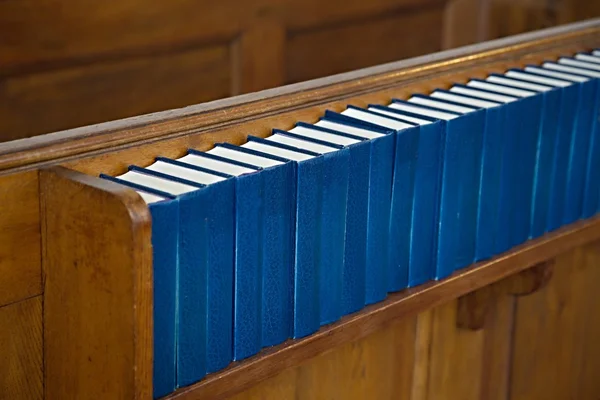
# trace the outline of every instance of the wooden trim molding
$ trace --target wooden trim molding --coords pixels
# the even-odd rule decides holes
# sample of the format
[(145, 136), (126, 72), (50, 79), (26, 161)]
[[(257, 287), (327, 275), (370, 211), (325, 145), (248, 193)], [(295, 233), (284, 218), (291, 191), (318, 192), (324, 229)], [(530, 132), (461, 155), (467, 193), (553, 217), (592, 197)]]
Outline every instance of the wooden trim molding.
[(259, 92), (182, 108), (33, 137), (0, 144), (0, 173), (5, 170), (38, 166), (45, 162), (73, 157), (87, 153), (133, 145), (135, 143), (167, 139), (267, 116), (316, 104), (379, 90), (418, 78), (427, 77), (454, 69), (459, 70), (486, 63), (521, 57), (533, 51), (537, 52), (598, 38), (600, 34), (600, 18), (525, 34), (387, 64)]

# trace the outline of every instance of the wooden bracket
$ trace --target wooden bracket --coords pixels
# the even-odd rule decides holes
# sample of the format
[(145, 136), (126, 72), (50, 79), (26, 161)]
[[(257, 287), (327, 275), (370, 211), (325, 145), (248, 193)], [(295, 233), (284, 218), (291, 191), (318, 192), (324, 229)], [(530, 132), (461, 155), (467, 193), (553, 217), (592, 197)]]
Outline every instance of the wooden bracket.
[(458, 299), (456, 323), (458, 328), (473, 330), (478, 330), (484, 327), (488, 312), (495, 298), (502, 295), (523, 296), (531, 294), (541, 289), (548, 283), (552, 276), (553, 272), (554, 260), (549, 260), (537, 264), (516, 274), (488, 286), (483, 287), (475, 291), (462, 296)]
[(492, 301), (496, 294), (493, 285), (488, 285), (458, 298), (456, 322), (458, 328), (473, 330), (478, 330), (483, 328)]

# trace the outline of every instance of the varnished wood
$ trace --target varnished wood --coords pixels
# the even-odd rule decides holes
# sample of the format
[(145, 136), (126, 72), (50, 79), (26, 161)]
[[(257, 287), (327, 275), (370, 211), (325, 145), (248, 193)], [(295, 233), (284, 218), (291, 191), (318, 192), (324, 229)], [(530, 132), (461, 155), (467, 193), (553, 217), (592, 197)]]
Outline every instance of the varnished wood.
[[(339, 322), (323, 328), (315, 334), (301, 340), (288, 342), (265, 351), (257, 356), (208, 377), (199, 383), (180, 390), (167, 398), (181, 400), (204, 399), (235, 394), (291, 366), (296, 365), (333, 347), (367, 336), (399, 317), (406, 318), (433, 307), (444, 304), (467, 293), (493, 283), (574, 248), (600, 239), (600, 217), (586, 222), (581, 222), (542, 238), (530, 242), (496, 259), (470, 267), (443, 281), (433, 282), (392, 295), (382, 302), (366, 308), (360, 312), (344, 318)], [(447, 314), (455, 325), (455, 314)], [(452, 304), (454, 311), (457, 304)], [(453, 312), (449, 309), (446, 313)]]
[[(341, 98), (346, 100), (367, 93), (373, 93), (425, 79), (429, 80), (440, 76), (476, 68), (482, 69), (488, 64), (509, 60), (518, 60), (533, 54), (542, 55), (551, 49), (559, 53), (588, 49), (596, 45), (596, 38), (600, 29), (600, 22), (595, 20), (568, 27), (561, 27), (445, 52), (375, 67), (254, 94), (158, 113), (56, 133), (41, 137), (0, 144), (0, 172), (12, 168), (28, 168), (84, 155), (104, 152), (110, 149), (172, 139), (193, 133), (203, 136), (210, 140), (210, 133), (223, 127), (259, 119), (268, 120), (267, 116), (284, 114), (292, 110), (310, 107)], [(235, 140), (235, 135), (225, 135), (220, 133), (220, 140)], [(284, 119), (293, 124), (294, 118)]]
[(152, 394), (152, 260), (150, 242), (150, 216), (143, 200), (133, 191), (113, 183), (67, 170), (59, 167), (41, 171), (41, 187), (43, 222), (43, 265), (45, 276), (44, 305), (44, 348), (45, 398), (50, 400), (72, 398), (149, 399)]
[[(494, 72), (598, 46), (600, 21), (528, 36), (531, 41), (513, 39), (371, 69), (239, 98), (65, 132), (0, 147), (0, 187), (11, 215), (0, 217), (0, 238), (11, 246), (0, 247), (0, 269), (10, 267), (9, 304), (41, 293), (40, 261), (44, 267), (44, 338), (46, 398), (93, 398), (98, 397), (151, 399), (151, 266), (148, 210), (136, 195), (93, 177), (100, 172), (120, 173), (131, 163), (146, 165), (159, 155), (181, 156), (191, 147), (205, 151), (221, 140), (241, 144), (249, 133), (264, 137), (273, 127), (287, 129), (299, 120), (312, 122), (326, 109), (342, 110), (347, 104), (387, 103), (391, 98), (426, 92)], [(499, 258), (467, 268), (445, 280), (398, 293), (305, 339), (282, 344), (170, 395), (170, 399), (220, 398), (231, 395), (252, 398), (365, 398), (370, 392), (383, 399), (398, 393), (413, 399), (505, 399), (511, 396), (546, 395), (544, 388), (526, 386), (528, 381), (515, 379), (515, 373), (526, 374), (525, 363), (515, 353), (528, 346), (527, 334), (539, 335), (547, 321), (541, 317), (550, 303), (530, 303), (526, 300), (554, 290), (572, 306), (572, 317), (552, 310), (550, 328), (557, 331), (537, 344), (545, 359), (578, 365), (566, 372), (568, 385), (555, 391), (566, 396), (577, 380), (582, 399), (599, 390), (589, 370), (599, 365), (583, 355), (583, 345), (593, 354), (600, 354), (593, 341), (600, 328), (593, 316), (596, 306), (589, 266), (599, 260), (593, 255), (600, 237), (600, 219), (594, 219), (576, 224), (515, 249)], [(585, 344), (569, 344), (570, 354), (557, 354), (553, 345), (563, 337)], [(234, 58), (243, 54), (243, 38), (239, 37), (229, 50)], [(268, 21), (281, 11), (268, 4), (259, 17)], [(236, 71), (231, 86), (240, 85), (250, 69)], [(309, 32), (310, 20), (299, 20), (293, 29), (298, 32)], [(553, 379), (564, 369), (551, 370), (535, 363)], [(527, 319), (520, 306), (528, 306), (538, 319)], [(556, 285), (555, 280), (571, 281), (577, 290)], [(281, 56), (276, 47), (270, 49), (272, 60)], [(561, 257), (571, 257), (569, 271)], [(22, 254), (19, 245), (36, 250)], [(335, 377), (329, 383), (322, 376)]]
[(464, 329), (477, 330), (481, 329), (485, 326), (488, 314), (492, 309), (493, 303), (497, 302), (499, 297), (508, 295), (519, 296), (523, 296), (528, 295), (537, 291), (544, 287), (549, 282), (552, 277), (554, 266), (554, 260), (548, 260), (542, 262), (493, 284), (486, 286), (462, 296), (458, 299), (457, 310), (457, 326)]
[[(596, 1), (574, 0), (371, 0), (367, 2), (300, 0), (183, 0), (154, 4), (136, 0), (107, 1), (101, 4), (88, 0), (21, 0), (0, 2), (0, 37), (7, 38), (0, 43), (0, 104), (0, 140), (14, 139), (173, 108), (365, 67), (434, 51), (599, 16), (600, 9)], [(27, 118), (34, 113), (38, 118)]]
[(597, 369), (593, 371), (587, 370), (597, 362), (593, 359), (598, 353), (598, 337), (592, 336), (597, 333), (598, 319), (597, 308), (600, 304), (597, 294), (598, 272), (600, 257), (598, 242), (563, 253), (556, 258), (554, 276), (545, 288), (531, 295), (519, 298), (516, 306), (513, 357), (511, 365), (510, 398), (515, 400), (537, 398), (584, 399), (597, 397), (598, 392)]
[(524, 296), (529, 295), (543, 288), (549, 283), (553, 276), (555, 260), (549, 260), (538, 264), (522, 272), (514, 279), (508, 278), (498, 284), (502, 287), (501, 289), (509, 294), (517, 296)]
[[(585, 50), (587, 41), (591, 47), (600, 28), (591, 23), (582, 25), (582, 30), (554, 30), (557, 38), (547, 35), (540, 38), (538, 34), (526, 36), (534, 39), (531, 43), (512, 40), (477, 47), (479, 52), (471, 54), (469, 49), (447, 53), (433, 59), (419, 59), (363, 71), (275, 91), (192, 107), (158, 115), (151, 115), (72, 131), (55, 133), (43, 138), (0, 144), (0, 175), (30, 170), (59, 163), (82, 172), (94, 175), (102, 172), (112, 174), (123, 173), (130, 164), (147, 165), (157, 156), (178, 157), (184, 154), (189, 147), (204, 151), (211, 148), (215, 142), (226, 141), (239, 144), (250, 134), (265, 137), (273, 128), (288, 129), (298, 121), (314, 122), (325, 109), (342, 110), (349, 103), (360, 105), (389, 102), (394, 97), (405, 98), (412, 92), (425, 93), (436, 87), (446, 87), (455, 82), (463, 82), (471, 76), (483, 76), (486, 72), (500, 72), (508, 68), (559, 56), (565, 52)], [(39, 228), (39, 216), (36, 205), (37, 195), (33, 192), (37, 186), (37, 174), (33, 172), (29, 175), (15, 175), (11, 178), (7, 177), (6, 195), (10, 197), (11, 214), (0, 218), (8, 218), (11, 228), (0, 232), (6, 236), (0, 247), (0, 269), (9, 268), (10, 260), (19, 260), (20, 268), (10, 267), (13, 274), (39, 269), (38, 251), (21, 252), (22, 238), (27, 237), (32, 250), (39, 245), (35, 239), (35, 230)], [(18, 244), (3, 248), (5, 242)], [(26, 279), (31, 285), (35, 285), (35, 280)]]
[(324, 399), (409, 399), (413, 384), (413, 371), (415, 364), (413, 349), (416, 337), (416, 316), (400, 321), (394, 322), (368, 337), (334, 348), (299, 365), (288, 369), (246, 391), (232, 397), (228, 400), (301, 400)]
[(0, 307), (4, 305), (41, 294), (41, 282), (40, 238), (37, 171), (32, 171), (23, 173), (0, 177)]
[(475, 330), (479, 330), (483, 328), (485, 324), (487, 315), (492, 303), (495, 299), (496, 295), (494, 288), (494, 285), (489, 285), (460, 297), (457, 303), (457, 316), (456, 314), (457, 327), (464, 329)]
[[(17, 4), (10, 2), (0, 2), (0, 37), (9, 39), (0, 42), (0, 103), (6, 104), (0, 115), (0, 140), (9, 140), (193, 104), (241, 93), (279, 86), (291, 82), (422, 54), (441, 48), (441, 21), (445, 0), (373, 0), (355, 5), (339, 0), (324, 3), (312, 0), (182, 0), (158, 4), (148, 4), (139, 0), (106, 1), (101, 6), (90, 0), (24, 1)], [(399, 35), (420, 23), (431, 23), (429, 34), (416, 36), (410, 41), (394, 40)], [(432, 8), (436, 9), (436, 19), (429, 18)], [(330, 51), (323, 53), (320, 46), (326, 46)], [(288, 62), (296, 56), (301, 62)], [(38, 118), (26, 118), (34, 112)]]
[(0, 400), (35, 400), (43, 398), (42, 347), (42, 302), (41, 295), (0, 308)]
[[(455, 300), (392, 323), (360, 339), (331, 349), (304, 362), (279, 371), (275, 375), (228, 399), (233, 400), (306, 400), (310, 399), (357, 400), (366, 398), (416, 400), (460, 399), (469, 400), (494, 400), (519, 398), (594, 399), (600, 389), (597, 374), (598, 359), (594, 357), (600, 350), (597, 339), (599, 317), (590, 311), (598, 304), (595, 294), (595, 278), (599, 277), (600, 241), (565, 251), (556, 257), (556, 268), (561, 268), (561, 282), (553, 279), (529, 296), (502, 295), (493, 302), (484, 326), (478, 331), (465, 330), (456, 326), (457, 309)], [(559, 349), (564, 340), (553, 336), (547, 339), (542, 336), (543, 332), (529, 338), (529, 342), (540, 341), (545, 343), (521, 354), (513, 344), (513, 338), (531, 334), (533, 325), (546, 329), (552, 325), (566, 322), (563, 315), (552, 312), (544, 314), (545, 306), (536, 311), (536, 317), (525, 323), (515, 312), (515, 304), (525, 299), (544, 298), (556, 290), (562, 290), (561, 297), (566, 306), (586, 319), (561, 327), (561, 333), (577, 334), (582, 343), (574, 341), (566, 343), (569, 348), (585, 349), (586, 356), (572, 358), (572, 354)], [(527, 369), (514, 370), (515, 358), (528, 357)], [(513, 380), (531, 390), (522, 396), (514, 392)], [(552, 346), (544, 349), (545, 366), (534, 354), (547, 345)], [(531, 384), (526, 384), (527, 377), (535, 374), (536, 378)], [(575, 263), (572, 267), (562, 268), (567, 260)], [(588, 285), (580, 286), (583, 280), (589, 281)], [(399, 369), (393, 368), (394, 363), (403, 366)], [(567, 372), (557, 376), (555, 370)]]

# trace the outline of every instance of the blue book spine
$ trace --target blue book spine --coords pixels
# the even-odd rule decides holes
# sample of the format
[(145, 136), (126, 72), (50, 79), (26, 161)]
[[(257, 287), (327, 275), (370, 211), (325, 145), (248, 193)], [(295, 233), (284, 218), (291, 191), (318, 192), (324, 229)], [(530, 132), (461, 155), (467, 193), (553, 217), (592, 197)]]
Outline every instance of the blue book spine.
[(500, 198), (502, 159), (505, 131), (504, 125), (505, 113), (505, 108), (500, 106), (486, 109), (486, 121), (482, 149), (482, 163), (480, 183), (480, 201), (478, 211), (477, 237), (475, 257), (476, 261), (487, 259), (498, 253), (497, 244), (497, 231), (504, 228), (503, 222), (498, 219), (498, 210)]
[(204, 191), (200, 190), (179, 197), (180, 218), (178, 296), (177, 359), (177, 383), (178, 387), (186, 386), (202, 379), (206, 375), (207, 341), (207, 292), (208, 231), (205, 221), (207, 217), (206, 212), (209, 207)]
[(369, 141), (363, 141), (349, 146), (350, 156), (347, 212), (345, 240), (344, 270), (342, 292), (342, 314), (346, 315), (357, 311), (363, 308), (365, 304), (365, 276), (367, 268), (366, 248), (368, 223), (368, 192), (370, 172), (370, 149), (371, 145)]
[(578, 108), (580, 84), (575, 84), (562, 89), (561, 96), (557, 135), (555, 145), (555, 152), (552, 172), (550, 200), (548, 213), (547, 230), (551, 231), (561, 227), (565, 218), (566, 191), (567, 183), (567, 175), (570, 156), (571, 143), (575, 126), (577, 108)]
[[(346, 227), (344, 235), (345, 244), (344, 248), (341, 290), (341, 314), (346, 315), (357, 311), (363, 308), (365, 303), (366, 244), (367, 238), (368, 212), (368, 198), (370, 147), (370, 142), (362, 138), (314, 125), (297, 123), (301, 126), (339, 136), (348, 137), (357, 141), (344, 149), (348, 152), (348, 181), (346, 215)], [(337, 146), (328, 142), (307, 138), (321, 144)]]
[(366, 251), (365, 296), (365, 304), (371, 304), (381, 301), (387, 296), (388, 288), (387, 278), (389, 266), (389, 254), (388, 249), (389, 227), (391, 204), (392, 181), (395, 153), (395, 132), (363, 121), (326, 110), (325, 117), (335, 121), (359, 127), (365, 129), (371, 129), (381, 132), (387, 132), (382, 136), (369, 140), (371, 146), (368, 194), (368, 217)]
[(460, 164), (458, 158), (460, 157), (461, 147), (456, 134), (448, 129), (448, 125), (447, 121), (443, 121), (443, 162), (441, 184), (439, 216), (439, 225), (437, 233), (437, 247), (435, 279), (441, 279), (450, 275), (454, 270), (455, 261), (456, 241), (458, 230), (457, 224), (458, 202), (459, 199), (457, 195), (460, 189)]
[(264, 228), (264, 197), (263, 176), (259, 172), (235, 177), (235, 207), (236, 211), (235, 228), (234, 319), (233, 327), (234, 331), (234, 352), (233, 356), (234, 360), (240, 360), (255, 354), (259, 352), (262, 346), (262, 320), (263, 276), (262, 272)]
[(265, 216), (263, 233), (262, 296), (262, 346), (267, 347), (281, 343), (293, 335), (294, 306), (295, 302), (294, 291), (295, 266), (296, 252), (295, 245), (296, 237), (297, 187), (295, 167), (294, 163), (283, 158), (226, 143), (219, 143), (218, 146), (245, 153), (275, 160), (282, 163), (277, 165), (262, 169), (259, 173), (263, 176), (264, 192), (264, 212)]
[(459, 205), (459, 234), (455, 269), (466, 267), (474, 262), (477, 236), (477, 220), (480, 195), (480, 182), (482, 151), (482, 144), (485, 128), (485, 110), (481, 109), (461, 116), (448, 122), (450, 127), (460, 124), (457, 128), (462, 136), (461, 142), (462, 154), (459, 158), (461, 162), (461, 185)]
[(402, 290), (408, 286), (409, 278), (409, 272), (412, 219), (416, 168), (418, 159), (420, 128), (414, 127), (397, 132), (392, 189), (392, 196), (389, 229), (389, 254), (388, 291), (393, 292)]
[(563, 223), (568, 224), (580, 219), (583, 215), (583, 204), (589, 155), (591, 134), (595, 125), (595, 121), (598, 117), (597, 110), (594, 106), (596, 102), (596, 80), (592, 79), (580, 84), (579, 99), (575, 126), (571, 144), (571, 150), (567, 176), (565, 207), (565, 213)]
[(600, 134), (599, 130), (600, 100), (600, 81), (595, 78), (595, 102), (590, 106), (595, 116), (593, 120), (589, 149), (588, 162), (588, 167), (586, 177), (585, 190), (583, 209), (583, 217), (588, 218), (600, 211)]
[(317, 331), (320, 325), (319, 257), (318, 251), (320, 239), (322, 202), (322, 187), (323, 165), (321, 158), (314, 158), (295, 163), (295, 169), (297, 186), (296, 195), (296, 222), (294, 288), (294, 339), (306, 336)]
[(345, 149), (323, 154), (323, 193), (320, 257), (320, 293), (321, 305), (320, 316), (322, 325), (336, 321), (342, 316), (342, 287), (343, 283), (346, 223), (349, 176), (349, 150)]
[(262, 346), (267, 347), (281, 343), (292, 336), (293, 318), (293, 287), (295, 251), (296, 184), (293, 164), (289, 162), (284, 164), (264, 169), (260, 173), (264, 179), (265, 201), (264, 211), (265, 215), (263, 244), (262, 299)]
[(420, 133), (417, 164), (415, 172), (415, 180), (410, 257), (408, 286), (412, 287), (418, 285), (435, 278), (437, 235), (440, 201), (445, 131), (443, 122), (439, 120), (420, 127)]
[(522, 113), (519, 100), (505, 105), (506, 109), (505, 140), (502, 169), (501, 198), (499, 209), (499, 220), (501, 224), (504, 220), (504, 229), (498, 230), (498, 246), (499, 252), (504, 252), (510, 249), (513, 245), (513, 241), (512, 234), (515, 229), (516, 223), (516, 208), (521, 206), (517, 200), (518, 182), (519, 166), (518, 142), (521, 132), (519, 128), (519, 118), (527, 118)]
[(319, 154), (280, 143), (268, 141), (258, 137), (249, 136), (248, 140), (274, 147), (311, 155), (313, 158), (292, 162), (295, 167), (296, 187), (296, 221), (294, 287), (294, 338), (304, 337), (318, 330), (320, 326), (320, 313), (321, 309), (320, 286), (321, 271), (324, 267), (321, 263), (320, 251), (322, 246), (322, 238), (321, 234), (323, 219), (323, 182), (324, 158)]
[(541, 122), (537, 146), (536, 162), (532, 200), (530, 235), (533, 238), (539, 237), (546, 232), (548, 224), (548, 218), (551, 190), (552, 171), (555, 157), (555, 144), (557, 139), (561, 101), (561, 89), (553, 89), (542, 94), (543, 98)]
[(442, 198), (440, 210), (440, 229), (438, 235), (437, 279), (447, 277), (457, 269), (471, 264), (475, 257), (477, 219), (481, 158), (481, 142), (483, 134), (484, 112), (477, 111), (446, 122), (446, 142), (445, 147)]
[(429, 122), (420, 126), (414, 182), (414, 198), (412, 206), (410, 242), (408, 276), (408, 286), (410, 287), (418, 285), (436, 277), (436, 261), (439, 209), (440, 211), (443, 157), (445, 142), (445, 121), (388, 107), (373, 105), (374, 109), (393, 113), (402, 121), (404, 117), (416, 118)]
[(163, 397), (176, 389), (176, 331), (177, 269), (179, 218), (178, 202), (171, 200), (154, 203), (149, 205), (152, 221), (153, 268), (154, 320), (154, 343), (153, 394), (154, 398)]
[(518, 103), (521, 107), (521, 117), (518, 121), (518, 128), (519, 136), (517, 139), (517, 149), (515, 152), (515, 158), (511, 161), (517, 164), (515, 171), (516, 185), (515, 197), (516, 206), (514, 214), (514, 223), (510, 243), (511, 247), (521, 244), (530, 238), (531, 216), (537, 146), (537, 141), (539, 133), (543, 96), (537, 95), (521, 99)]
[(198, 192), (205, 195), (207, 202), (202, 205), (206, 208), (205, 216), (207, 224), (208, 243), (207, 274), (207, 369), (208, 373), (215, 372), (226, 367), (233, 360), (233, 297), (234, 249), (235, 227), (234, 219), (235, 211), (235, 182), (233, 178), (210, 185)]
[(371, 152), (369, 194), (368, 229), (367, 234), (367, 263), (365, 296), (366, 304), (371, 304), (384, 300), (388, 293), (387, 273), (389, 262), (388, 257), (389, 229), (394, 152), (395, 148), (395, 135), (391, 134), (371, 140)]

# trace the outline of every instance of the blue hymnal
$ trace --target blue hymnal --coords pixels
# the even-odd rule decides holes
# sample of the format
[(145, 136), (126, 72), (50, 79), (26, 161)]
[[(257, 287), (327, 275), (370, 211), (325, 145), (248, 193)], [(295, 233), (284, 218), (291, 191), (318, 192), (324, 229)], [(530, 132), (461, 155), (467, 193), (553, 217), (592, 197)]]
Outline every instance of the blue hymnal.
[(410, 251), (414, 190), (414, 183), (417, 158), (419, 135), (419, 125), (367, 110), (354, 107), (349, 107), (341, 114), (378, 126), (382, 129), (390, 129), (396, 131), (395, 139), (390, 212), (388, 227), (389, 231), (388, 257), (387, 266), (384, 272), (387, 283), (386, 292), (393, 292), (408, 288)]
[[(410, 287), (418, 285), (436, 277), (435, 267), (436, 259), (435, 254), (437, 246), (437, 235), (443, 144), (443, 124), (441, 120), (396, 109), (390, 107), (375, 105), (369, 105), (368, 110), (379, 114), (401, 119), (419, 125), (418, 145), (414, 175), (414, 183), (412, 207), (409, 257), (403, 261), (408, 262), (408, 286)], [(395, 251), (401, 262), (403, 254), (396, 249), (389, 248), (391, 252)], [(395, 256), (390, 255), (392, 261)]]
[(363, 308), (365, 304), (366, 244), (367, 238), (368, 194), (369, 178), (370, 143), (364, 138), (339, 131), (353, 128), (323, 119), (314, 125), (299, 123), (290, 130), (291, 133), (337, 145), (342, 145), (349, 150), (348, 197), (346, 219), (344, 265), (341, 298), (341, 307), (342, 315), (350, 314)]
[(502, 131), (501, 150), (498, 156), (501, 160), (500, 175), (500, 189), (498, 197), (497, 220), (497, 229), (494, 240), (494, 254), (498, 254), (503, 252), (510, 248), (510, 242), (513, 223), (511, 222), (515, 215), (514, 210), (517, 205), (514, 193), (515, 176), (514, 153), (516, 138), (519, 132), (515, 130), (515, 119), (518, 115), (518, 104), (512, 104), (518, 101), (517, 98), (476, 88), (470, 87), (463, 85), (457, 84), (449, 89), (450, 93), (463, 95), (482, 100), (498, 102), (502, 104), (500, 117)]
[[(234, 218), (235, 212), (234, 181), (225, 175), (205, 170), (187, 168), (167, 159), (160, 159), (146, 168), (130, 167), (141, 173), (182, 183), (191, 186), (196, 186), (198, 190), (180, 195), (182, 204), (180, 211), (182, 218), (189, 219), (188, 226), (195, 231), (200, 227), (204, 232), (204, 240), (180, 248), (179, 291), (179, 325), (178, 358), (182, 367), (177, 373), (184, 379), (188, 378), (187, 371), (196, 371), (195, 366), (188, 357), (192, 354), (200, 355), (201, 348), (195, 331), (188, 332), (187, 329), (196, 325), (198, 320), (204, 318), (206, 322), (205, 344), (206, 372), (214, 372), (227, 366), (232, 361), (234, 245), (235, 231)], [(185, 209), (182, 205), (189, 200), (189, 208)]]
[[(531, 210), (535, 171), (537, 139), (539, 135), (541, 112), (542, 97), (533, 92), (479, 80), (471, 80), (466, 86), (517, 97), (518, 101), (509, 103), (505, 106), (512, 112), (507, 119), (507, 140), (506, 146), (507, 156), (505, 166), (511, 170), (512, 184), (504, 189), (511, 192), (513, 200), (512, 204), (501, 205), (504, 211), (501, 215), (501, 219), (509, 223), (510, 234), (506, 249), (522, 243), (530, 238)], [(503, 218), (507, 213), (510, 218)]]
[(375, 125), (338, 113), (327, 110), (323, 119), (366, 130), (372, 132), (372, 139), (368, 141), (371, 147), (370, 174), (368, 189), (368, 224), (366, 246), (366, 254), (365, 295), (365, 304), (371, 304), (383, 300), (387, 294), (388, 242), (392, 184), (395, 136), (394, 130), (384, 129)]
[(542, 97), (540, 126), (537, 141), (537, 147), (531, 208), (530, 237), (535, 238), (544, 234), (548, 229), (548, 220), (552, 187), (552, 175), (555, 163), (556, 142), (558, 135), (562, 90), (560, 86), (552, 85), (550, 81), (542, 77), (538, 77), (523, 71), (513, 69), (506, 72), (504, 76), (493, 74), (485, 80), (490, 82), (518, 88), (538, 93)]
[[(442, 174), (440, 186), (440, 195), (439, 224), (437, 241), (436, 270), (435, 278), (440, 279), (448, 276), (457, 268), (458, 256), (458, 247), (456, 238), (460, 233), (459, 217), (461, 213), (460, 195), (462, 194), (461, 165), (459, 154), (462, 150), (460, 144), (462, 135), (469, 133), (463, 128), (464, 120), (460, 119), (458, 114), (431, 109), (409, 102), (401, 100), (394, 100), (389, 107), (414, 114), (436, 118), (442, 121), (443, 126), (441, 138), (443, 150), (442, 161)], [(454, 155), (448, 158), (448, 154)]]
[(497, 254), (497, 231), (503, 228), (498, 218), (498, 211), (500, 196), (502, 160), (504, 137), (505, 110), (501, 103), (494, 101), (480, 99), (462, 94), (458, 94), (445, 90), (437, 90), (429, 95), (433, 98), (439, 99), (456, 104), (463, 105), (485, 110), (485, 128), (482, 134), (482, 149), (480, 179), (480, 192), (477, 219), (475, 261), (483, 260)]
[[(571, 141), (569, 160), (566, 174), (565, 198), (563, 224), (571, 223), (582, 217), (586, 191), (590, 186), (600, 188), (598, 181), (600, 172), (588, 169), (597, 162), (598, 152), (592, 150), (596, 145), (595, 133), (597, 129), (597, 120), (598, 98), (597, 79), (592, 79), (600, 76), (600, 72), (554, 63), (546, 62), (538, 69), (545, 72), (560, 73), (566, 81), (574, 82), (578, 89), (577, 99), (575, 103), (575, 116)], [(594, 193), (593, 198), (598, 195)]]
[(235, 177), (235, 250), (234, 291), (233, 337), (233, 360), (239, 360), (258, 353), (262, 347), (262, 298), (263, 294), (262, 275), (264, 224), (264, 193), (263, 176), (259, 173), (260, 168), (245, 164), (232, 162), (210, 154), (190, 150), (189, 154), (177, 160), (165, 160), (188, 168), (209, 171), (214, 174), (220, 173)]
[(551, 174), (551, 185), (548, 208), (547, 231), (552, 231), (562, 226), (566, 217), (566, 191), (572, 144), (577, 118), (577, 110), (579, 102), (579, 85), (564, 79), (564, 74), (533, 66), (528, 66), (523, 70), (532, 77), (549, 79), (548, 83), (555, 87), (561, 87), (561, 95), (557, 126), (557, 134), (555, 144), (553, 167)]
[(459, 219), (460, 230), (456, 233), (458, 246), (456, 250), (456, 261), (455, 268), (463, 268), (473, 263), (475, 259), (477, 235), (477, 222), (480, 194), (480, 182), (482, 151), (482, 144), (485, 131), (486, 113), (482, 107), (461, 105), (450, 101), (417, 94), (408, 99), (409, 103), (417, 104), (422, 107), (432, 110), (455, 113), (461, 116), (448, 123), (449, 128), (453, 122), (462, 124), (464, 131), (461, 139), (462, 155), (460, 159), (460, 174), (462, 178), (462, 183), (467, 190), (463, 191), (460, 202), (462, 210)]
[(128, 181), (102, 174), (101, 177), (130, 187), (136, 190), (148, 205), (152, 220), (153, 278), (153, 346), (153, 398), (163, 397), (176, 389), (176, 337), (175, 333), (176, 325), (177, 280), (179, 218), (179, 205), (172, 195), (128, 182)]
[(348, 198), (349, 168), (349, 150), (342, 146), (323, 142), (318, 143), (313, 140), (281, 130), (274, 130), (272, 135), (266, 138), (267, 141), (278, 144), (290, 146), (289, 150), (304, 150), (320, 154), (323, 159), (321, 235), (319, 243), (319, 259), (320, 317), (321, 325), (336, 321), (343, 315), (342, 306), (342, 293), (344, 265), (346, 222), (346, 214)]
[[(600, 208), (600, 145), (599, 120), (598, 115), (600, 107), (600, 84), (598, 78), (600, 78), (600, 66), (598, 57), (593, 57), (584, 61), (579, 60), (574, 64), (574, 60), (566, 59), (560, 59), (559, 62), (567, 63), (569, 60), (575, 69), (573, 70), (573, 74), (583, 77), (590, 78), (593, 82), (594, 89), (591, 95), (592, 89), (587, 89), (582, 95), (588, 99), (583, 101), (589, 101), (591, 103), (581, 104), (583, 116), (582, 126), (589, 127), (588, 133), (589, 137), (586, 176), (584, 185), (584, 189), (582, 211), (582, 217), (587, 218), (594, 215)], [(593, 60), (596, 62), (588, 62)], [(592, 86), (591, 82), (588, 86)]]
[(293, 166), (294, 176), (296, 217), (295, 222), (295, 258), (293, 278), (294, 319), (293, 324), (293, 338), (306, 336), (318, 330), (320, 326), (319, 251), (322, 214), (322, 197), (323, 159), (316, 153), (305, 151), (287, 149), (280, 145), (259, 138), (249, 137), (249, 141), (240, 147), (268, 156), (275, 157), (285, 161), (290, 161)]
[[(262, 234), (262, 305), (261, 312), (262, 326), (260, 330), (262, 338), (261, 342), (263, 347), (271, 346), (281, 343), (292, 335), (293, 308), (291, 288), (293, 284), (294, 249), (295, 193), (296, 187), (293, 178), (293, 165), (285, 160), (259, 154), (251, 150), (228, 144), (222, 143), (205, 153), (203, 157), (227, 161), (252, 168), (261, 167), (259, 174), (262, 178), (264, 187), (264, 218)], [(251, 351), (241, 349), (238, 357), (243, 357)]]

